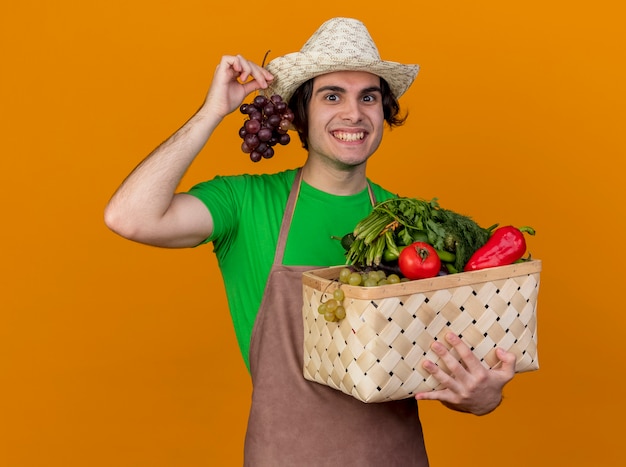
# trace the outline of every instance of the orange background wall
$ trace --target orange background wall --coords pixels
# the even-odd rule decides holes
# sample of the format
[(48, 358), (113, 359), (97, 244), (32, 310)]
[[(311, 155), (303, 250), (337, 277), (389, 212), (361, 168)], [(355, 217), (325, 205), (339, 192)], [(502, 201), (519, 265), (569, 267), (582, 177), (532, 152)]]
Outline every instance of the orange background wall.
[[(520, 375), (506, 388), (503, 406), (490, 416), (479, 418), (452, 412), (433, 402), (421, 405), (432, 466), (615, 466), (624, 464), (623, 431), (611, 427), (624, 420), (623, 295), (625, 284), (624, 133), (626, 68), (623, 14), (617, 1), (554, 1), (342, 2), (319, 0), (300, 13), (289, 4), (213, 2), (26, 0), (5, 5), (0, 19), (1, 57), (0, 91), (1, 139), (0, 177), (2, 268), (0, 303), (0, 465), (10, 467), (236, 466), (240, 464), (251, 387), (233, 337), (220, 278), (210, 248), (168, 251), (130, 243), (108, 232), (102, 221), (103, 206), (126, 174), (154, 147), (181, 125), (201, 103), (220, 55), (238, 53), (260, 62), (268, 48), (273, 56), (297, 50), (321, 22), (332, 16), (357, 16), (367, 24), (384, 58), (422, 64), (420, 76), (401, 102), (410, 115), (406, 126), (388, 133), (368, 172), (373, 179), (407, 196), (438, 197), (441, 205), (470, 215), (482, 224), (531, 224), (538, 232), (528, 243), (532, 255), (545, 261), (538, 309), (540, 371)], [(296, 143), (282, 150), (274, 159), (254, 165), (238, 150), (240, 117), (233, 115), (220, 128), (183, 181), (182, 189), (216, 174), (283, 170), (301, 164), (304, 156)]]

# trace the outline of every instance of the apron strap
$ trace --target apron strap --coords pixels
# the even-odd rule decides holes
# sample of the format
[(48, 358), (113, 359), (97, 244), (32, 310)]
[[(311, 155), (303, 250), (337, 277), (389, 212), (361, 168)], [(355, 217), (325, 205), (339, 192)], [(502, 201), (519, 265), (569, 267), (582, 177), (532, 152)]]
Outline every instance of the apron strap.
[(287, 237), (295, 209), (296, 202), (300, 189), (302, 177), (302, 168), (298, 168), (288, 199), (283, 216), (278, 238), (277, 243), (274, 260), (274, 265), (281, 264), (283, 260)]
[[(278, 237), (274, 260), (274, 264), (282, 264), (289, 231), (301, 185), (302, 179), (302, 169), (300, 166), (297, 170), (290, 192), (285, 209)], [(376, 199), (369, 181), (367, 179), (367, 186), (370, 199), (372, 206), (376, 206)]]

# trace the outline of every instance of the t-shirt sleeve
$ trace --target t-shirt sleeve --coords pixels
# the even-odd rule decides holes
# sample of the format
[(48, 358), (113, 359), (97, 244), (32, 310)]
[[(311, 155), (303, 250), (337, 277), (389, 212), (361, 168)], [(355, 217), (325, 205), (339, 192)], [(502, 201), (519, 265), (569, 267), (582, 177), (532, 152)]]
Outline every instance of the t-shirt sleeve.
[(232, 238), (238, 227), (238, 218), (235, 214), (241, 211), (239, 204), (241, 197), (237, 195), (244, 189), (246, 183), (244, 177), (239, 176), (231, 177), (217, 176), (211, 180), (202, 182), (195, 185), (186, 193), (194, 196), (203, 202), (209, 211), (213, 220), (214, 227), (212, 234), (202, 243), (214, 242), (215, 244), (227, 242)]

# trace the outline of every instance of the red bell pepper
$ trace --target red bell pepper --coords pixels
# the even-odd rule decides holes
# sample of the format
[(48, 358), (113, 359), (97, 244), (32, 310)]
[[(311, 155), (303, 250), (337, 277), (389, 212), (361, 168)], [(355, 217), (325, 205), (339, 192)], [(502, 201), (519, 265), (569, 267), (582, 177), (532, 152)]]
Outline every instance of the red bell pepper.
[(535, 232), (531, 227), (525, 227), (517, 228), (513, 226), (504, 226), (495, 230), (487, 242), (480, 248), (475, 251), (464, 267), (464, 271), (471, 271), (511, 264), (522, 258), (526, 250), (526, 244), (524, 232), (534, 236)]

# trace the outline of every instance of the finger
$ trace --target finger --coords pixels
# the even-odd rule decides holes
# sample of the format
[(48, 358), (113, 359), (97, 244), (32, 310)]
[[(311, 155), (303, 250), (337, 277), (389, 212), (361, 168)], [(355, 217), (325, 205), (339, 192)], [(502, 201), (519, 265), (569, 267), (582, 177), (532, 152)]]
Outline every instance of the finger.
[(232, 78), (244, 82), (247, 80), (250, 73), (250, 67), (245, 59), (240, 55), (233, 56), (223, 56), (223, 64), (225, 68), (229, 71)]
[(448, 348), (439, 341), (435, 341), (431, 346), (431, 348), (440, 358), (445, 364), (448, 369), (450, 376), (461, 379), (464, 377), (467, 372), (466, 368), (459, 362), (458, 358), (453, 355)]
[(251, 68), (248, 62), (240, 55), (224, 55), (222, 58), (216, 69), (216, 73), (221, 72), (227, 74), (229, 81), (234, 79), (243, 82), (247, 80), (251, 72)]
[(257, 88), (266, 88), (273, 79), (273, 75), (269, 71), (262, 67), (261, 67), (254, 63), (247, 60), (242, 55), (236, 55), (236, 62), (240, 71), (239, 76), (240, 81), (245, 84), (251, 80), (257, 82)]
[(455, 350), (463, 363), (467, 369), (467, 371), (471, 373), (477, 370), (484, 368), (479, 360), (468, 345), (458, 336), (451, 332), (446, 334), (445, 339)]
[[(440, 387), (444, 389), (449, 389), (457, 392), (459, 384), (455, 379), (453, 371), (449, 374), (433, 362), (429, 360), (425, 360), (421, 366), (438, 382)], [(438, 346), (436, 353), (442, 349), (447, 353), (447, 349), (439, 343), (435, 343), (439, 345)], [(450, 364), (454, 366), (454, 361), (459, 368), (460, 366), (457, 361), (452, 357), (453, 362)]]
[(253, 79), (242, 83), (244, 87), (246, 94), (253, 92), (260, 89), (267, 89), (271, 80), (268, 80), (263, 77), (258, 76), (254, 76)]
[(515, 367), (517, 358), (515, 354), (511, 352), (506, 351), (501, 348), (496, 348), (496, 355), (502, 363), (502, 367), (498, 370), (501, 371), (512, 376), (515, 372)]
[(438, 390), (432, 390), (432, 391), (416, 393), (414, 397), (417, 401), (424, 400), (431, 400), (448, 401), (450, 397), (448, 389), (440, 389)]
[(414, 397), (417, 400), (429, 400), (450, 401), (454, 394), (454, 391), (458, 390), (456, 381), (449, 375), (436, 365), (436, 364), (429, 360), (425, 360), (422, 365), (424, 369), (426, 369), (439, 384), (438, 389), (416, 393)]
[(261, 88), (263, 89), (267, 88), (274, 78), (270, 72), (263, 68), (256, 66), (252, 68), (250, 75), (252, 78), (252, 82), (256, 83), (257, 88)]

